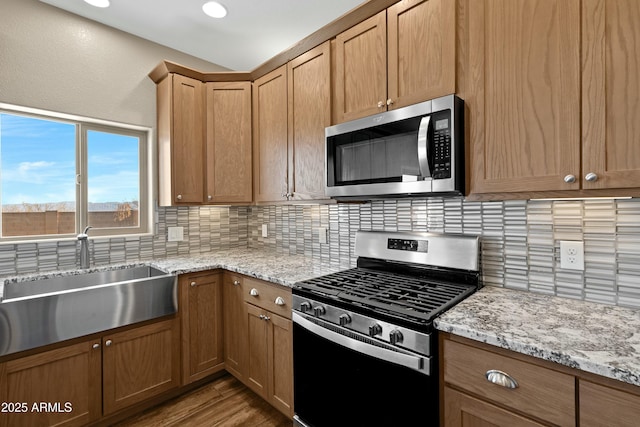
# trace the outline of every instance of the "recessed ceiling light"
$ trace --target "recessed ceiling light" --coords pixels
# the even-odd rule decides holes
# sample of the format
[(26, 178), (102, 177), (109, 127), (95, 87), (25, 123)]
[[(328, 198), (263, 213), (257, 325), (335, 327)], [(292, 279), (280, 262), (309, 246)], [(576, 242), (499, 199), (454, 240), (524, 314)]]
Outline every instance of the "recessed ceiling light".
[(93, 6), (101, 8), (105, 8), (110, 6), (110, 1), (108, 0), (83, 0), (87, 3)]
[(224, 18), (227, 14), (227, 9), (221, 4), (217, 2), (213, 1), (209, 1), (202, 6), (204, 13), (214, 18)]

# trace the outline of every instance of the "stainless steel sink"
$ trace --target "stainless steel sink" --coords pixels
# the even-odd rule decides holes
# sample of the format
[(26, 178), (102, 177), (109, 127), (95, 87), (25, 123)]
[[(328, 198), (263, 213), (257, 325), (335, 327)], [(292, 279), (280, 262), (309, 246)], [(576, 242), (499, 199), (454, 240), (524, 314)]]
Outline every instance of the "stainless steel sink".
[(0, 356), (111, 329), (175, 313), (177, 309), (177, 284), (175, 276), (147, 266), (136, 266), (34, 280), (5, 284), (3, 298), (0, 304)]

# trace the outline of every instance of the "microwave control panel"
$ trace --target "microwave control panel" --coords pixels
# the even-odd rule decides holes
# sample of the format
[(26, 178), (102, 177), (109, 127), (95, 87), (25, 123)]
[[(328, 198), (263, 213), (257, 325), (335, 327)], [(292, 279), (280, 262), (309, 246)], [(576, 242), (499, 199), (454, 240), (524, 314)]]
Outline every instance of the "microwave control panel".
[(444, 111), (435, 114), (432, 118), (433, 123), (433, 152), (432, 175), (432, 179), (446, 179), (451, 177), (451, 150), (452, 152), (450, 111)]

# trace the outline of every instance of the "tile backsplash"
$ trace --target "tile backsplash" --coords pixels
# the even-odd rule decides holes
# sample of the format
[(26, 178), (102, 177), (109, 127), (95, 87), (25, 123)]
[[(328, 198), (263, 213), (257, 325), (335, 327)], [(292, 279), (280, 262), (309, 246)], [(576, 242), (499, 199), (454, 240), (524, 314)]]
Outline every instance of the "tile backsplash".
[[(182, 207), (158, 208), (156, 230), (154, 236), (91, 239), (92, 263), (96, 265), (202, 253), (212, 250), (236, 247), (269, 248), (282, 253), (300, 254), (345, 268), (355, 266), (353, 251), (355, 230), (404, 231), (408, 230), (473, 234), (482, 236), (482, 256), (484, 285), (499, 286), (629, 307), (640, 308), (640, 199), (616, 200), (605, 199), (554, 201), (533, 200), (529, 201), (471, 202), (458, 198), (430, 198), (426, 199), (405, 199), (325, 205), (282, 205), (230, 207)], [(75, 268), (78, 248), (75, 240), (0, 245), (0, 275), (4, 276), (50, 270)], [(573, 271), (560, 269), (559, 248), (561, 240), (583, 240), (585, 249), (585, 271)], [(180, 242), (167, 242), (166, 235), (169, 226), (184, 226), (185, 240)], [(320, 234), (326, 228), (327, 244), (321, 244)], [(268, 236), (262, 238), (262, 227), (266, 223)]]

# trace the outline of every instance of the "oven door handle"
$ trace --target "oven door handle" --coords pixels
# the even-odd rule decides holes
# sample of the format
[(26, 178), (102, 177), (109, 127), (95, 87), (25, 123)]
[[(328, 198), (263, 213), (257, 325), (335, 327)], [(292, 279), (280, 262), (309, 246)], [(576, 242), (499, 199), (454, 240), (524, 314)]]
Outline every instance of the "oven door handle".
[(310, 332), (332, 342), (360, 353), (398, 365), (406, 367), (430, 376), (430, 359), (387, 349), (361, 341), (349, 337), (325, 328), (310, 321), (298, 313), (292, 312), (292, 318), (293, 322)]

